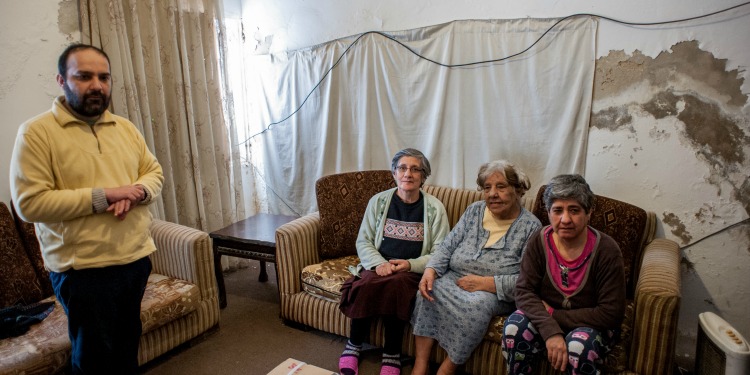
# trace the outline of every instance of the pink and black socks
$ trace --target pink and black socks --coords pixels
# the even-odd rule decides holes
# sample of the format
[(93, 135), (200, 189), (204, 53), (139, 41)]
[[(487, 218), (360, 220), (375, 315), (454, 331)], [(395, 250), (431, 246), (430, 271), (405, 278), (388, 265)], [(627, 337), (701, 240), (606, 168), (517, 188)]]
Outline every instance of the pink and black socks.
[(380, 375), (400, 375), (401, 371), (401, 367), (400, 354), (391, 354), (383, 353)]
[(339, 371), (341, 375), (358, 375), (358, 368), (360, 353), (363, 345), (355, 345), (350, 341), (348, 341), (339, 361)]

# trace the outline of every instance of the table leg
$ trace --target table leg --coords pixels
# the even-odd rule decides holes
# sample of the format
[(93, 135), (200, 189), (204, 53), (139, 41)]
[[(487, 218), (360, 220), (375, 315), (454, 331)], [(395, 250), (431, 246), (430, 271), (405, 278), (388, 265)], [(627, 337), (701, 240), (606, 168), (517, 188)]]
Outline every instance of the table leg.
[(219, 296), (219, 307), (222, 309), (226, 307), (227, 305), (226, 291), (221, 263), (221, 258), (222, 254), (219, 253), (217, 246), (214, 245), (213, 252), (214, 250), (214, 255), (215, 275), (217, 283)]
[(260, 272), (258, 280), (260, 282), (266, 282), (268, 279), (268, 277), (266, 269), (266, 262), (264, 261), (260, 261)]

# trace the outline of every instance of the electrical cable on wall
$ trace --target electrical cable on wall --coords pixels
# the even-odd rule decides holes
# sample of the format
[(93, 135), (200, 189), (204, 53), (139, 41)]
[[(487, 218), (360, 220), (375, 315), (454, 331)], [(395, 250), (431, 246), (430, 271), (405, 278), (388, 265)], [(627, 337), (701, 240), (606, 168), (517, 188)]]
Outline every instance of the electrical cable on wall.
[[(521, 51), (501, 58), (464, 63), (456, 64), (447, 64), (425, 57), (394, 37), (383, 32), (377, 31), (370, 31), (359, 34), (356, 38), (342, 53), (314, 86), (295, 110), (285, 117), (268, 125), (261, 131), (250, 136), (237, 145), (240, 146), (265, 133), (276, 125), (281, 124), (299, 112), (311, 96), (355, 45), (364, 37), (370, 34), (378, 35), (398, 44), (419, 58), (441, 67), (450, 68), (462, 68), (471, 66), (484, 65), (500, 62), (525, 54), (541, 41), (547, 34), (564, 21), (582, 17), (594, 17), (620, 24), (630, 26), (656, 26), (687, 22), (709, 17), (749, 5), (749, 1), (713, 12), (697, 16), (666, 21), (652, 22), (634, 22), (624, 21), (609, 17), (590, 13), (577, 13), (560, 18), (527, 47)], [(708, 235), (681, 248), (685, 249), (708, 238), (749, 221), (750, 219), (746, 219)], [(274, 195), (288, 208), (298, 216), (302, 216), (299, 212), (291, 207), (275, 190), (269, 188)], [(250, 162), (255, 172), (263, 180), (265, 185), (269, 186), (265, 178), (255, 166)]]
[(296, 114), (306, 103), (311, 96), (328, 76), (339, 64), (343, 58), (353, 46), (357, 44), (364, 36), (371, 34), (379, 35), (398, 44), (419, 58), (439, 66), (447, 68), (457, 68), (501, 62), (519, 56), (527, 52), (537, 44), (553, 29), (562, 22), (571, 19), (581, 17), (595, 17), (617, 23), (630, 26), (651, 26), (664, 25), (691, 21), (708, 17), (733, 10), (745, 6), (750, 5), (750, 1), (710, 13), (692, 17), (668, 21), (650, 22), (631, 22), (619, 20), (613, 18), (590, 13), (578, 13), (566, 16), (560, 19), (551, 26), (538, 38), (533, 43), (523, 50), (514, 54), (500, 58), (459, 64), (445, 64), (428, 58), (423, 56), (395, 38), (383, 32), (377, 31), (370, 31), (360, 34), (344, 51), (331, 67), (324, 73), (322, 77), (306, 96), (299, 106), (291, 113), (282, 119), (269, 124), (261, 131), (250, 136), (238, 144), (238, 147), (248, 142), (254, 138), (268, 131), (275, 125), (281, 124)]

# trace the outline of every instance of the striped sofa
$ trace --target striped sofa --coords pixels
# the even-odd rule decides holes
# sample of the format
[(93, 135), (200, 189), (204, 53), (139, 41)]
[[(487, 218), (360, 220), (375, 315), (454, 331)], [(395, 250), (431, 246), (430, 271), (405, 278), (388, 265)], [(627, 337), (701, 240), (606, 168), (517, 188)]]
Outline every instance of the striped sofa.
[[(153, 268), (141, 306), (141, 317), (143, 328), (138, 357), (141, 365), (219, 325), (218, 294), (214, 272), (211, 242), (207, 233), (169, 222), (154, 220), (150, 229), (158, 250), (151, 255)], [(5, 285), (0, 296), (0, 307), (25, 306), (39, 301), (56, 303), (52, 313), (39, 323), (31, 326), (26, 333), (0, 340), (0, 375), (13, 374), (53, 374), (67, 370), (71, 348), (67, 330), (67, 319), (61, 305), (55, 299), (47, 273), (43, 266), (33, 225), (20, 220), (17, 215), (12, 215), (5, 203), (0, 202), (0, 231), (3, 239), (0, 243), (1, 256), (0, 269), (0, 281)]]
[[(350, 320), (337, 309), (341, 284), (350, 276), (346, 267), (357, 264), (355, 241), (367, 202), (372, 195), (395, 185), (389, 170), (341, 173), (323, 177), (315, 183), (319, 210), (280, 227), (276, 232), (277, 253), (276, 260), (282, 319), (289, 325), (308, 327), (348, 337)], [(669, 374), (672, 368), (680, 295), (679, 248), (673, 241), (654, 238), (656, 220), (654, 214), (629, 204), (597, 195), (591, 225), (613, 236), (619, 242), (627, 264), (629, 302), (620, 343), (605, 359), (605, 373), (626, 374)], [(466, 373), (488, 375), (505, 373), (500, 341), (505, 316), (498, 316), (493, 319), (483, 340), (463, 368)], [(483, 198), (479, 191), (425, 185), (422, 190), (435, 196), (444, 203), (452, 228), (470, 203)], [(549, 222), (540, 201), (543, 186), (534, 200), (527, 194), (525, 206), (545, 224)], [(371, 326), (370, 344), (383, 346), (383, 327), (379, 320)], [(401, 351), (408, 355), (414, 355), (414, 338), (407, 326)], [(432, 361), (441, 362), (446, 354), (436, 345), (433, 349)], [(540, 373), (555, 374), (543, 360)]]

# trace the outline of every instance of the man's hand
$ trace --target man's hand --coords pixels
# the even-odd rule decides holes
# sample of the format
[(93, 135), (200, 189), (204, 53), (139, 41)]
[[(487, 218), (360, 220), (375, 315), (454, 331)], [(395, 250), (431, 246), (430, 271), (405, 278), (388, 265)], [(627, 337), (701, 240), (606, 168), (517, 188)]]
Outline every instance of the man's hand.
[(467, 275), (458, 279), (455, 283), (462, 289), (470, 292), (481, 291), (485, 291), (495, 293), (494, 277), (488, 276)]
[(436, 271), (432, 268), (426, 268), (423, 274), (422, 278), (419, 283), (419, 292), (424, 298), (430, 302), (434, 302), (434, 298), (432, 294), (433, 283), (436, 278)]
[(123, 199), (112, 204), (107, 208), (106, 212), (113, 212), (116, 217), (121, 220), (124, 220), (131, 207), (131, 203), (128, 199)]
[(121, 220), (124, 220), (128, 212), (146, 197), (145, 188), (141, 185), (128, 185), (115, 188), (104, 188), (105, 197), (110, 204), (106, 211), (109, 212), (113, 212), (116, 217)]
[(145, 188), (141, 185), (127, 185), (115, 188), (103, 188), (108, 203), (113, 204), (116, 202), (123, 200), (129, 200), (132, 206), (136, 205), (146, 197)]
[(553, 368), (559, 371), (564, 372), (568, 361), (568, 355), (565, 340), (561, 334), (557, 334), (552, 336), (546, 340), (546, 344), (548, 359)]

